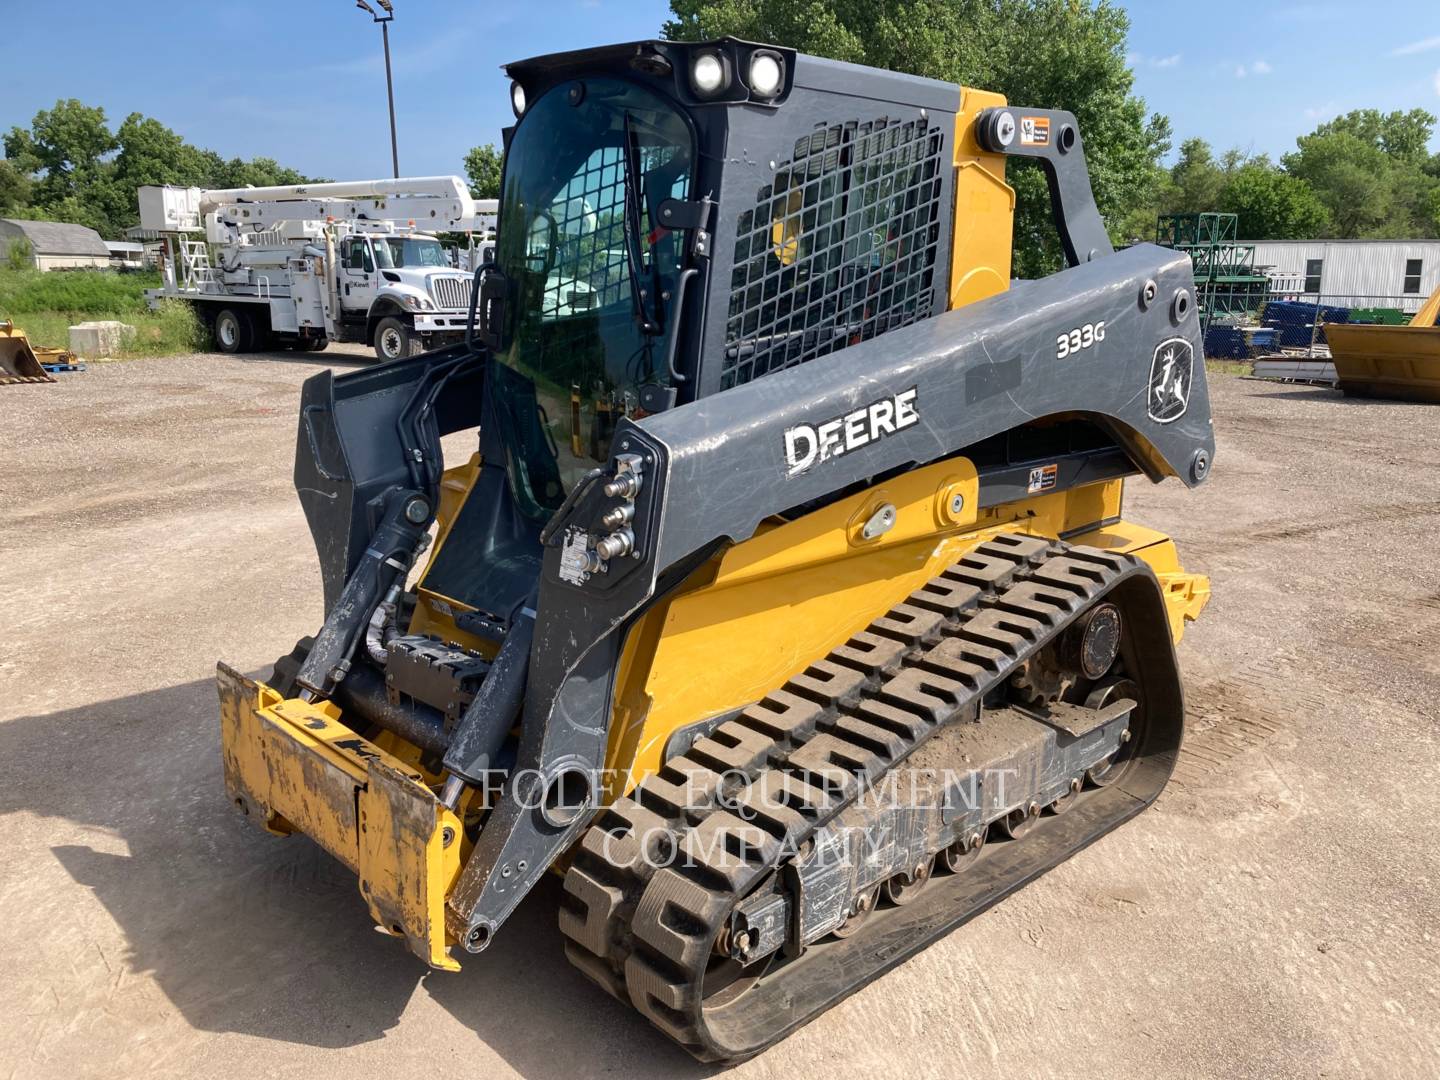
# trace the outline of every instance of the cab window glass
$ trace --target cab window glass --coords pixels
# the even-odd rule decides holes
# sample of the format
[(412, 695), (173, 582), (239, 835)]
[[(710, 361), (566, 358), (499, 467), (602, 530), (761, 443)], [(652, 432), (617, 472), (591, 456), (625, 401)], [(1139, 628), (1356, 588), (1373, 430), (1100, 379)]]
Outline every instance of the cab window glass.
[(660, 227), (655, 219), (666, 198), (691, 198), (693, 136), (684, 115), (671, 103), (643, 87), (619, 79), (597, 78), (553, 89), (534, 103), (520, 123), (507, 154), (498, 259), (512, 290), (507, 310), (511, 342), (499, 359), (510, 369), (493, 384), (509, 413), (507, 431), (512, 483), (518, 502), (534, 517), (549, 516), (579, 476), (609, 459), (611, 438), (619, 418), (640, 415), (640, 389), (668, 383), (667, 343), (676, 326), (670, 306), (684, 261), (684, 233)]

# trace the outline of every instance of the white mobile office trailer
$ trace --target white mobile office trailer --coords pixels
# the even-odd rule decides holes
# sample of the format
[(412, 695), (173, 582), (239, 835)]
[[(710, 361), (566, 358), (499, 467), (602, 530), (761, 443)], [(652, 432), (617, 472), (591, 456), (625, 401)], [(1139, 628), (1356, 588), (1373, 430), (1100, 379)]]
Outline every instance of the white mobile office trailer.
[(1391, 306), (1413, 313), (1440, 282), (1440, 240), (1317, 240), (1313, 241), (1259, 241), (1255, 243), (1255, 265), (1270, 275), (1276, 294), (1341, 306)]

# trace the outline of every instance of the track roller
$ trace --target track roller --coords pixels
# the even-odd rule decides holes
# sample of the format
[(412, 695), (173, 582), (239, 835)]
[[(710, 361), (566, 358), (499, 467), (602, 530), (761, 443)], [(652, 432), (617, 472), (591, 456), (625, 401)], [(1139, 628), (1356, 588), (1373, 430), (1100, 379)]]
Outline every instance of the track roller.
[(952, 874), (958, 874), (974, 863), (978, 858), (985, 845), (987, 829), (981, 828), (944, 849), (939, 853), (938, 860), (941, 865)]
[(1032, 800), (1011, 811), (1003, 817), (997, 820), (996, 824), (1004, 835), (1013, 840), (1020, 839), (1032, 830), (1039, 821), (1041, 808), (1038, 802)]
[(913, 901), (931, 878), (934, 861), (933, 857), (926, 857), (912, 871), (892, 876), (884, 883), (883, 890), (885, 897), (895, 906), (903, 906)]
[(852, 903), (850, 914), (842, 925), (832, 931), (834, 937), (842, 939), (849, 937), (858, 931), (878, 905), (880, 899), (881, 885), (877, 884), (871, 888), (860, 893)]
[(1083, 786), (1082, 778), (1076, 777), (1071, 779), (1067, 793), (1060, 796), (1050, 803), (1046, 808), (1049, 813), (1057, 816), (1062, 814), (1072, 807)]

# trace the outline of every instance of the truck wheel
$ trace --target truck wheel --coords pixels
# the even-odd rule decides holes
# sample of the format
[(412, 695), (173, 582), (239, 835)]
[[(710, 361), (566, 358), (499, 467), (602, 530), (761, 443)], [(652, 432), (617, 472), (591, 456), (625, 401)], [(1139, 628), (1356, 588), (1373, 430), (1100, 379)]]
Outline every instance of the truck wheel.
[(413, 329), (400, 319), (392, 316), (381, 319), (376, 327), (373, 345), (378, 358), (383, 361), (392, 360), (413, 355), (416, 338)]
[(250, 351), (253, 340), (253, 326), (247, 314), (229, 308), (220, 310), (214, 320), (214, 336), (217, 347), (222, 352), (231, 354)]

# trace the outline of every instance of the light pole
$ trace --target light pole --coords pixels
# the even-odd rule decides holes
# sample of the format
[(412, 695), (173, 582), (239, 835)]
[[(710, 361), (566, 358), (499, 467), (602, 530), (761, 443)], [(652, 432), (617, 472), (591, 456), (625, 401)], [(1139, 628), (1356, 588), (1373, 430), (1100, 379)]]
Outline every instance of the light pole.
[(398, 150), (390, 53), (388, 39), (388, 23), (394, 20), (392, 0), (375, 0), (385, 12), (383, 16), (377, 13), (366, 0), (356, 0), (356, 6), (372, 16), (372, 20), (381, 25), (384, 50), (389, 114), (393, 176), (399, 179)]

